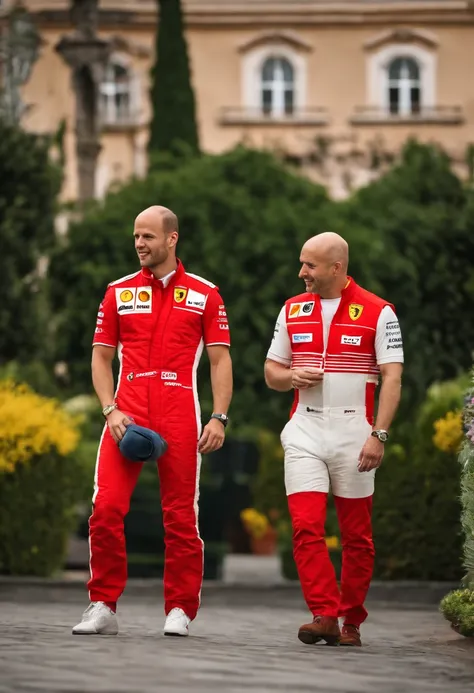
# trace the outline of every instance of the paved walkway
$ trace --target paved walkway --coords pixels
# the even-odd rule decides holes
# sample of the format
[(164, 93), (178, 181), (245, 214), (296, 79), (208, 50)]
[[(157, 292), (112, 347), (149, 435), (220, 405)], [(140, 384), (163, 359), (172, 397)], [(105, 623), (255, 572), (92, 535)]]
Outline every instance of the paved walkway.
[(205, 589), (203, 606), (188, 638), (164, 638), (161, 634), (163, 611), (161, 595), (126, 593), (120, 604), (121, 633), (118, 637), (72, 636), (71, 629), (86, 604), (82, 587), (57, 588), (25, 585), (16, 587), (0, 586), (0, 693), (191, 693), (207, 693), (211, 691), (257, 693), (265, 691), (344, 693), (464, 693), (474, 685), (474, 642), (454, 634), (433, 606), (405, 609), (374, 604), (368, 621), (363, 630), (365, 646), (362, 650), (303, 645), (296, 638), (297, 627), (307, 619), (307, 613), (297, 590), (221, 590)]

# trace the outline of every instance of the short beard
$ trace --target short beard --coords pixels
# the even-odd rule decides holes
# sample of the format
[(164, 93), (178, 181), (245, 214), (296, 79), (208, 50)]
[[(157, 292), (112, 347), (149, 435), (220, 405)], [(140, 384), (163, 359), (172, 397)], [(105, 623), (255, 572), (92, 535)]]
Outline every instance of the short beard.
[(152, 271), (158, 267), (166, 261), (170, 254), (165, 251), (164, 253), (154, 257), (150, 257), (150, 259), (143, 266), (147, 268)]

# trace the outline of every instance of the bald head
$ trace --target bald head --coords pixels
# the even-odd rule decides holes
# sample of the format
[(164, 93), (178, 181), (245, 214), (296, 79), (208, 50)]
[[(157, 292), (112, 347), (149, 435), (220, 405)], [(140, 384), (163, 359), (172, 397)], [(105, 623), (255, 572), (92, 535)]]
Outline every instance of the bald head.
[(163, 206), (154, 205), (147, 208), (136, 217), (135, 224), (145, 225), (156, 230), (162, 229), (166, 235), (179, 231), (177, 216), (169, 209)]
[(141, 266), (150, 269), (156, 278), (161, 278), (176, 268), (176, 245), (178, 241), (178, 221), (176, 215), (166, 207), (155, 205), (147, 208), (136, 217), (134, 227), (135, 248), (140, 261)]
[(317, 293), (323, 298), (336, 298), (340, 296), (341, 292), (347, 281), (348, 256), (349, 254), (347, 242), (338, 234), (330, 232), (324, 232), (309, 239), (304, 245), (301, 251), (300, 260), (302, 265), (299, 275), (305, 282), (307, 291), (311, 293)]
[(328, 264), (341, 263), (341, 269), (344, 273), (347, 272), (349, 255), (349, 250), (347, 242), (338, 234), (331, 232), (324, 232), (309, 239), (303, 246), (303, 250), (316, 258), (320, 261), (327, 262)]

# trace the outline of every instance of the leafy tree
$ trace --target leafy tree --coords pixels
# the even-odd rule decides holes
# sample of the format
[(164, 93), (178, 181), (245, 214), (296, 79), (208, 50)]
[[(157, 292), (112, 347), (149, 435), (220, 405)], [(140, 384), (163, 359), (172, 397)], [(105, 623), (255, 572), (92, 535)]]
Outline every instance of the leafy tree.
[(195, 111), (195, 101), (192, 87), (186, 39), (184, 33), (181, 0), (157, 0), (159, 15), (157, 34), (156, 61), (152, 69), (151, 101), (153, 110), (148, 148), (152, 168), (154, 161), (154, 155), (161, 152), (177, 151), (184, 147), (195, 153), (199, 152), (198, 134)]
[(54, 242), (54, 224), (55, 204), (60, 185), (60, 175), (48, 159), (49, 142), (6, 123), (0, 119), (0, 234), (2, 251), (0, 255), (0, 346), (0, 364), (16, 359), (21, 361), (46, 357), (48, 348), (47, 341), (47, 307), (40, 289), (41, 281), (38, 271), (38, 263)]

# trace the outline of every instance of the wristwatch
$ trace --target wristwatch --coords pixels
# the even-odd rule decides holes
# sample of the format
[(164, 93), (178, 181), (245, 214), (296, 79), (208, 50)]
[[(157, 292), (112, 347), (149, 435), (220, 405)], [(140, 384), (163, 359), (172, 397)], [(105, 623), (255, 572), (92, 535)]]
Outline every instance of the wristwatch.
[(224, 428), (228, 425), (229, 417), (225, 414), (213, 413), (210, 418), (219, 420), (224, 426)]
[(106, 418), (110, 413), (116, 409), (117, 409), (117, 404), (113, 403), (115, 404), (106, 405), (102, 410), (102, 415)]
[(385, 443), (388, 439), (389, 435), (387, 431), (382, 429), (378, 429), (380, 430), (373, 430), (371, 434), (371, 436), (378, 438), (379, 442)]

